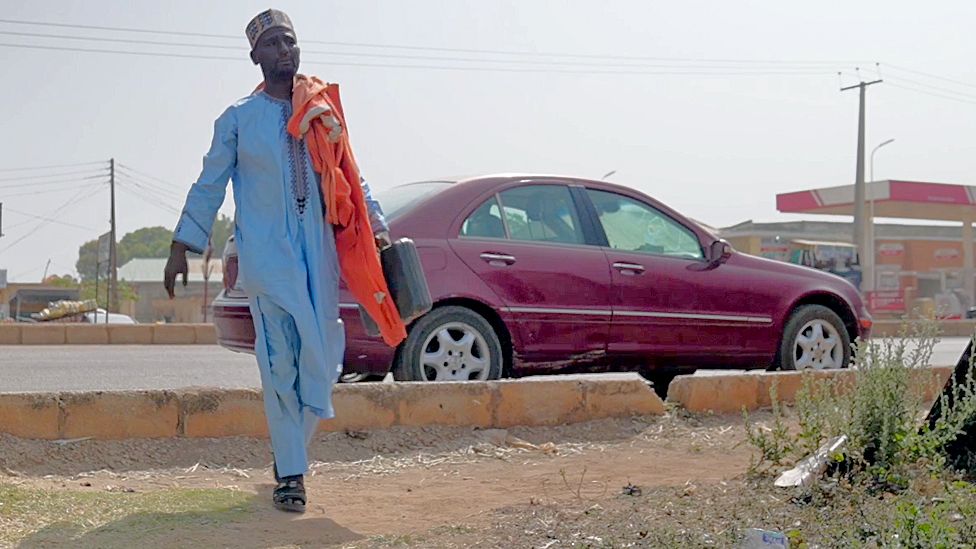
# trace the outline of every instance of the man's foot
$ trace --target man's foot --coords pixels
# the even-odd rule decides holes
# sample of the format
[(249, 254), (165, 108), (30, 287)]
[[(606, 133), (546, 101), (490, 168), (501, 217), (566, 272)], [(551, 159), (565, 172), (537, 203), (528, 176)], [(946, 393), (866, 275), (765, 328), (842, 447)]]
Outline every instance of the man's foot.
[(304, 479), (303, 475), (295, 475), (293, 476), (281, 477), (273, 493), (273, 501), (275, 508), (284, 511), (291, 512), (304, 513), (306, 508), (307, 499), (304, 484)]

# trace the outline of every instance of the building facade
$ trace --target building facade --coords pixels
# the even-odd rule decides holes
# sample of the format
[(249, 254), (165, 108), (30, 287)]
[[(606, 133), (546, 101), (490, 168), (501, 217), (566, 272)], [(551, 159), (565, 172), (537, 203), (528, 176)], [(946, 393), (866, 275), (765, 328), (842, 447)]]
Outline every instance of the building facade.
[[(949, 317), (964, 316), (967, 309), (975, 304), (973, 298), (965, 289), (963, 245), (959, 227), (946, 225), (876, 224), (875, 229), (875, 297), (873, 305), (874, 313), (907, 313), (919, 299), (930, 300), (939, 315)], [(758, 223), (749, 221), (718, 231), (739, 251), (776, 260), (796, 262), (797, 250), (809, 243), (827, 243), (852, 244), (853, 224), (848, 222), (798, 221), (774, 223)]]

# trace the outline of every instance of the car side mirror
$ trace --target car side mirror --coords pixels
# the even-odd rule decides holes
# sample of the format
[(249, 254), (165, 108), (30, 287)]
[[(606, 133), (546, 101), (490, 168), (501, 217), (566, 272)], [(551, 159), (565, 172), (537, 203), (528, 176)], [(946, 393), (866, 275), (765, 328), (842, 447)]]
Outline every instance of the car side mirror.
[(711, 265), (716, 266), (725, 262), (731, 257), (733, 250), (730, 244), (723, 240), (716, 240), (710, 245), (709, 249), (708, 260)]

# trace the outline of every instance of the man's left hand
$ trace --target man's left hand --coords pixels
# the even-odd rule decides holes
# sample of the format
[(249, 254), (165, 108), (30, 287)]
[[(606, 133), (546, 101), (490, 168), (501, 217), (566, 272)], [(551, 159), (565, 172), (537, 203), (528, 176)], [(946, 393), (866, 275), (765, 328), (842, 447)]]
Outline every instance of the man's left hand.
[(382, 250), (387, 248), (391, 246), (392, 242), (391, 237), (388, 231), (383, 231), (374, 235), (375, 242), (378, 250)]

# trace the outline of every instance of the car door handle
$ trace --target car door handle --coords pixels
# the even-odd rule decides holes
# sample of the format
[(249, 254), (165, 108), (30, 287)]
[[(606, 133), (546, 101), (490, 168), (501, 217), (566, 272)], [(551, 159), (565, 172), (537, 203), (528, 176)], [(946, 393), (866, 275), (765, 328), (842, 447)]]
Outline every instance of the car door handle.
[(612, 265), (614, 269), (626, 275), (643, 274), (645, 270), (644, 266), (639, 264), (620, 262), (616, 262)]
[(506, 254), (501, 254), (485, 252), (480, 255), (481, 260), (493, 265), (511, 265), (515, 263), (516, 259), (514, 256)]

